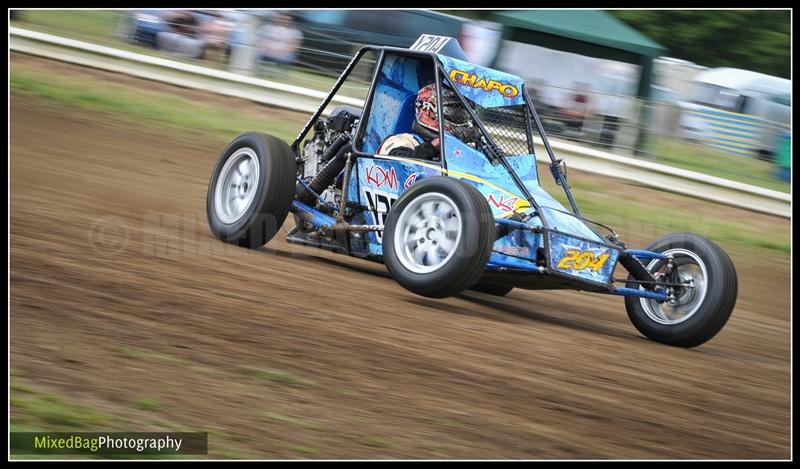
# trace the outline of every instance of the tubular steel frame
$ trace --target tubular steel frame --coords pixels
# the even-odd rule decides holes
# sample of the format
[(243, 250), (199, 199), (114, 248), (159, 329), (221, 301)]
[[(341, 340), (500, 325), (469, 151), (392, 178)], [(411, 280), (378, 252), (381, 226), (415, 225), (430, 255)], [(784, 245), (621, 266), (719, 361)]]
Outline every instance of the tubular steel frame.
[[(445, 154), (445, 146), (441, 98), (441, 84), (444, 79), (453, 90), (483, 135), (489, 150), (488, 158), (497, 159), (510, 175), (542, 222), (543, 227), (534, 227), (512, 219), (495, 219), (495, 224), (507, 227), (512, 231), (523, 230), (543, 234), (545, 266), (535, 264), (537, 259), (524, 259), (532, 262), (531, 266), (501, 261), (487, 262), (487, 271), (512, 272), (529, 272), (560, 277), (577, 288), (581, 286), (589, 286), (595, 292), (653, 299), (660, 302), (668, 299), (667, 294), (657, 291), (613, 287), (613, 270), (608, 283), (596, 282), (563, 273), (550, 269), (550, 233), (560, 234), (616, 250), (635, 259), (666, 259), (664, 255), (650, 251), (625, 249), (623, 244), (611, 244), (559, 231), (550, 227), (540, 207), (508, 162), (505, 156), (466, 100), (446, 74), (435, 53), (392, 47), (365, 46), (355, 54), (332, 87), (328, 95), (305, 125), (290, 147), (298, 158), (300, 144), (363, 56), (370, 51), (378, 54), (367, 99), (352, 141), (353, 149), (347, 153), (342, 183), (342, 198), (335, 218), (297, 200), (292, 201), (291, 212), (323, 233), (380, 231), (385, 228), (380, 225), (354, 225), (345, 221), (344, 216), (347, 205), (346, 195), (349, 189), (350, 175), (354, 158), (376, 156), (360, 150), (376, 89), (377, 78), (383, 65), (387, 53), (430, 59), (434, 68), (441, 155)], [(573, 211), (572, 215), (585, 222), (593, 223), (582, 216), (564, 174), (548, 140), (541, 121), (526, 88), (523, 86), (526, 114), (526, 139), (532, 155), (533, 149), (531, 118), (535, 124), (550, 159), (551, 172), (556, 181), (564, 190)], [(440, 158), (441, 165), (446, 171), (446, 158)], [(317, 199), (321, 200), (319, 194), (313, 193)], [(590, 230), (603, 237), (589, 226)]]

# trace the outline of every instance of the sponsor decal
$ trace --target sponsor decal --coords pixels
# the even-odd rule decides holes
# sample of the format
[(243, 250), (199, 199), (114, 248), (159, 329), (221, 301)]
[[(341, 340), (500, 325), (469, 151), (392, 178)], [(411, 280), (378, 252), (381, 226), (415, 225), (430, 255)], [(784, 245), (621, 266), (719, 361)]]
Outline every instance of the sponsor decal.
[(461, 158), (462, 154), (462, 152), (460, 148), (456, 148), (453, 153), (455, 157), (460, 158)]
[[(367, 187), (362, 190), (366, 200), (367, 206), (373, 218), (374, 224), (384, 226), (389, 212), (391, 208), (398, 199), (397, 195)], [(382, 242), (382, 237), (383, 231), (375, 231), (378, 243)]]
[(415, 183), (418, 176), (418, 174), (416, 173), (411, 173), (406, 179), (403, 185), (404, 189), (407, 190)]
[(497, 208), (506, 211), (510, 211), (514, 210), (515, 203), (517, 202), (518, 198), (514, 197), (508, 198), (501, 194), (499, 197), (495, 197), (494, 194), (490, 194), (487, 198), (488, 202), (493, 205)]
[(557, 267), (562, 269), (579, 270), (589, 269), (593, 272), (597, 272), (605, 263), (609, 257), (609, 253), (603, 253), (598, 255), (591, 251), (583, 251), (575, 249), (571, 249), (566, 251), (565, 255), (561, 259), (557, 265)]
[(503, 96), (507, 98), (511, 98), (516, 97), (519, 93), (518, 88), (510, 84), (502, 83), (492, 79), (488, 79), (462, 70), (454, 69), (449, 72), (449, 78), (456, 83), (468, 86), (488, 92), (496, 91)]
[(395, 191), (398, 187), (396, 171), (394, 167), (387, 169), (377, 165), (372, 165), (365, 168), (365, 175), (367, 184), (377, 188), (381, 188), (386, 187)]

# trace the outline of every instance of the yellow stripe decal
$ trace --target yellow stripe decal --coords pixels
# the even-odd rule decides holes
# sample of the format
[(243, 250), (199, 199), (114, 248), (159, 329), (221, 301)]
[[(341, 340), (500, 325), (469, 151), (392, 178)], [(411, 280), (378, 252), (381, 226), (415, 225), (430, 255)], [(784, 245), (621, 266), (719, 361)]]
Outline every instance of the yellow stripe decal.
[(385, 155), (374, 155), (379, 158), (414, 164), (433, 169), (447, 175), (454, 177), (471, 180), (485, 185), (508, 196), (525, 202), (525, 206), (515, 206), (515, 210), (530, 208), (530, 206), (524, 198), (479, 177), (465, 173), (449, 170), (449, 171), (438, 165), (422, 162), (418, 160), (409, 158), (396, 157)]

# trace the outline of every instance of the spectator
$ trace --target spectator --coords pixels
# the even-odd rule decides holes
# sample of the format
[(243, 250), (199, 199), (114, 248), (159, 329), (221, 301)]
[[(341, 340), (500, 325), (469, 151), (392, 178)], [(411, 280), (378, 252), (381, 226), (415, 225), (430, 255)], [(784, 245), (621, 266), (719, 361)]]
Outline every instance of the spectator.
[(296, 62), (298, 52), (302, 43), (303, 35), (301, 31), (294, 26), (291, 16), (281, 13), (274, 13), (269, 22), (262, 27), (259, 34), (259, 47), (261, 62), (265, 64), (286, 65), (290, 65)]
[(548, 93), (549, 86), (546, 80), (534, 77), (535, 78), (529, 78), (526, 84), (530, 98), (541, 120), (542, 125), (546, 133), (551, 133), (555, 135), (560, 135), (564, 133), (560, 111), (558, 107), (548, 102), (547, 97), (549, 96), (552, 100), (552, 93)]
[(159, 32), (157, 36), (157, 46), (161, 50), (191, 58), (204, 58), (206, 47), (205, 39), (199, 33), (199, 20), (194, 12), (185, 10), (176, 10), (164, 14), (163, 18), (168, 27), (167, 31)]
[(584, 83), (578, 83), (571, 98), (567, 107), (562, 111), (565, 118), (565, 122), (567, 129), (575, 132), (578, 136), (582, 135), (584, 123), (589, 111), (588, 89), (588, 85)]
[(599, 95), (595, 99), (599, 102), (597, 108), (597, 112), (602, 119), (602, 125), (599, 138), (600, 143), (603, 147), (611, 149), (615, 146), (620, 126), (620, 122), (625, 114), (625, 82), (621, 79), (617, 79), (611, 78), (610, 85), (604, 94)]
[(196, 37), (197, 33), (198, 19), (193, 12), (185, 10), (175, 10), (164, 15), (164, 20), (169, 26), (171, 31), (188, 37)]
[(232, 23), (227, 17), (214, 14), (206, 21), (202, 25), (200, 29), (202, 37), (205, 43), (206, 51), (206, 58), (213, 60), (220, 58), (223, 60), (229, 53), (229, 39), (232, 27)]

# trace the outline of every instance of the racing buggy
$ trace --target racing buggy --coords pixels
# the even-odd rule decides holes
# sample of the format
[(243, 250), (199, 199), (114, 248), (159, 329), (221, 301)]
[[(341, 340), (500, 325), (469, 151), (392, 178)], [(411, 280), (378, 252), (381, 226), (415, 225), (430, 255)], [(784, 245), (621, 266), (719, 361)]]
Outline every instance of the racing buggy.
[[(291, 145), (270, 135), (250, 131), (234, 139), (222, 153), (214, 169), (207, 195), (207, 214), (211, 230), (220, 240), (251, 248), (260, 248), (277, 234), (291, 212), (295, 225), (286, 237), (287, 242), (322, 248), (383, 263), (393, 278), (407, 290), (431, 298), (449, 297), (468, 289), (501, 296), (514, 289), (567, 289), (624, 296), (626, 310), (634, 326), (647, 338), (670, 345), (692, 347), (706, 342), (721, 330), (733, 311), (737, 294), (737, 275), (730, 257), (712, 241), (690, 233), (672, 233), (641, 249), (628, 249), (611, 228), (583, 217), (567, 183), (565, 164), (555, 156), (523, 81), (519, 77), (470, 63), (454, 39), (423, 34), (409, 49), (367, 46), (358, 51)], [(374, 58), (369, 67), (369, 86), (365, 101), (333, 107), (332, 100), (366, 54)], [(553, 188), (563, 192), (564, 205), (542, 188), (534, 146), (543, 144)], [(410, 150), (426, 145), (432, 152), (387, 151), (386, 140), (404, 137)], [(419, 136), (419, 113), (427, 111), (429, 136)], [(628, 272), (625, 279), (613, 275), (620, 264)], [(429, 90), (427, 101), (420, 99), (423, 89)]]

